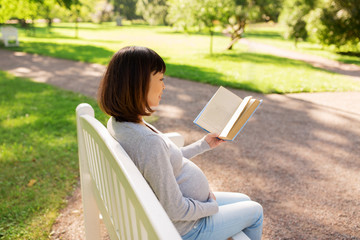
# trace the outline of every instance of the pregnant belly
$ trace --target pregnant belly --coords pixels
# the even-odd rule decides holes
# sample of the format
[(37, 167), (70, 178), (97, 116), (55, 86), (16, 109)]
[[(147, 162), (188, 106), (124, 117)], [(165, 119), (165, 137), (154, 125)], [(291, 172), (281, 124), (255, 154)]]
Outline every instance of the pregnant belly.
[(199, 167), (190, 161), (186, 159), (184, 159), (185, 162), (183, 166), (180, 174), (177, 178), (178, 183), (181, 191), (184, 197), (191, 198), (199, 201), (206, 202), (208, 198), (210, 189), (209, 190), (209, 185), (206, 177)]

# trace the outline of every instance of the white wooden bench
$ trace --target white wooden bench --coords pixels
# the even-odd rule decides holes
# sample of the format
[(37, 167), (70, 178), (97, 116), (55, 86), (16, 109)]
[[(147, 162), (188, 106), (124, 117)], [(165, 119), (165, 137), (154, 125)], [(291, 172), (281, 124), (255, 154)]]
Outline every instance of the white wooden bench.
[(1, 31), (2, 35), (1, 39), (3, 40), (5, 47), (15, 46), (19, 46), (18, 36), (18, 32), (17, 28), (10, 26), (4, 26), (6, 27), (1, 27)]
[[(100, 223), (99, 214), (101, 214), (108, 233), (111, 239), (140, 240), (152, 239), (175, 240), (180, 240), (181, 238), (168, 216), (149, 186), (135, 165), (121, 146), (108, 132), (106, 128), (94, 116), (94, 110), (89, 104), (83, 103), (76, 107), (78, 143), (80, 167), (80, 174), (86, 238), (88, 240), (92, 239), (96, 240), (100, 240)], [(183, 146), (184, 140), (180, 134), (173, 133), (168, 135), (178, 146)], [(242, 232), (233, 238), (237, 240), (244, 239), (250, 239)]]

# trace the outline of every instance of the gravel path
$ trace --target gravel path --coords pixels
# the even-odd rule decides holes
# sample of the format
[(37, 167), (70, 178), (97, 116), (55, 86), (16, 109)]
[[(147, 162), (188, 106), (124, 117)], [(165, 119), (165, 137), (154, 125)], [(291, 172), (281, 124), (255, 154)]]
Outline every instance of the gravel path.
[[(194, 162), (206, 173), (213, 191), (236, 191), (245, 193), (263, 205), (265, 214), (263, 239), (360, 239), (360, 117), (360, 92), (295, 94), (280, 95), (276, 94), (266, 95), (231, 89), (240, 96), (252, 95), (265, 100), (263, 104), (235, 141), (224, 144), (216, 149), (195, 158)], [(98, 83), (105, 68), (100, 65), (83, 63), (8, 51), (0, 49), (0, 69), (15, 74), (75, 91), (94, 97)], [(184, 135), (187, 144), (203, 136), (204, 132), (191, 122), (216, 90), (215, 86), (168, 77), (166, 81), (166, 88), (161, 105), (156, 113), (161, 118), (155, 125), (164, 132), (177, 131)], [(78, 187), (53, 227), (52, 239), (83, 239), (82, 211), (80, 194)]]

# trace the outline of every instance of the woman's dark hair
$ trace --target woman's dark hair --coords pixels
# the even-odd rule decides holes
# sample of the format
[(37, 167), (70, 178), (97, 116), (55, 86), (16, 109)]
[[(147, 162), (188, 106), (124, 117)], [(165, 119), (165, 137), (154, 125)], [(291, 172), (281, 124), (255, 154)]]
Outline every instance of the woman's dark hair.
[(98, 103), (101, 109), (109, 115), (114, 117), (119, 122), (124, 121), (135, 122), (137, 123), (141, 121), (140, 116), (149, 116), (153, 111), (150, 107), (147, 101), (147, 96), (149, 89), (150, 75), (160, 72), (164, 73), (166, 69), (166, 66), (162, 58), (154, 51), (145, 47), (131, 46), (129, 47), (124, 47), (114, 54), (108, 65), (106, 72), (100, 84), (98, 92)]

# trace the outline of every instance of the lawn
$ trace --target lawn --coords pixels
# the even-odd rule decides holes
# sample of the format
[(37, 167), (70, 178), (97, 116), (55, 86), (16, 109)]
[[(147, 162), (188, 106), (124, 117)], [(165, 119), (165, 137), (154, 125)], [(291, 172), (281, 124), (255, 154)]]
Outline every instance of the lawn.
[[(75, 117), (75, 107), (82, 102), (88, 102), (94, 107), (96, 115), (104, 124), (107, 118), (98, 108), (94, 100), (76, 93), (66, 91), (41, 83), (35, 83), (27, 79), (19, 78), (0, 71), (0, 239), (47, 239), (52, 225), (60, 209), (66, 205), (64, 200), (72, 191), (76, 185), (79, 177), (78, 168)], [(32, 36), (30, 31), (20, 30), (21, 47), (11, 49), (17, 51), (22, 51), (63, 58), (95, 63), (106, 64), (114, 52), (125, 45), (143, 45), (154, 49), (163, 57), (167, 64), (167, 75), (198, 81), (267, 93), (273, 93), (360, 90), (360, 84), (340, 75), (315, 68), (305, 63), (264, 54), (249, 52), (246, 46), (237, 44), (232, 52), (224, 51), (229, 39), (217, 33), (214, 38), (214, 54), (209, 56), (209, 37), (204, 34), (186, 34), (177, 32), (168, 27), (134, 26), (115, 27), (112, 22), (101, 25), (85, 23), (80, 25), (78, 38), (74, 38), (74, 24), (54, 24), (50, 34), (46, 28), (40, 25), (36, 27), (36, 36)], [(280, 38), (276, 29), (249, 30), (249, 38), (261, 41), (270, 40), (274, 45), (284, 42), (284, 46), (291, 43)]]
[[(164, 59), (167, 65), (166, 75), (186, 79), (265, 93), (319, 92), (324, 91), (360, 91), (360, 83), (343, 76), (316, 68), (300, 61), (286, 59), (265, 54), (250, 52), (246, 46), (238, 43), (232, 51), (224, 50), (230, 39), (217, 32), (214, 37), (214, 54), (209, 55), (209, 45), (210, 39), (208, 35), (193, 33), (189, 34), (178, 32), (169, 27), (161, 26), (131, 25), (116, 27), (114, 23), (93, 24), (89, 23), (83, 23), (79, 25), (78, 38), (75, 38), (74, 24), (66, 23), (60, 23), (53, 26), (50, 33), (45, 26), (38, 25), (35, 30), (35, 37), (31, 31), (21, 30), (20, 34), (21, 46), (12, 50), (22, 51), (87, 62), (98, 63), (106, 65), (114, 52), (127, 45), (140, 45), (149, 47), (157, 51)], [(278, 32), (272, 29), (266, 31), (255, 29), (247, 33), (252, 37), (261, 35), (261, 39), (266, 39), (270, 41), (286, 41), (277, 39)]]
[(58, 214), (58, 210), (65, 206), (65, 199), (73, 190), (78, 181), (79, 176), (78, 168), (75, 107), (82, 102), (88, 102), (94, 107), (96, 116), (104, 123), (107, 118), (98, 108), (94, 100), (76, 93), (61, 90), (45, 84), (32, 82), (26, 79), (15, 77), (0, 70), (0, 200), (0, 239), (47, 239), (52, 225)]
[[(306, 41), (299, 41), (297, 45), (295, 46), (294, 40), (288, 40), (284, 39), (283, 34), (284, 30), (284, 26), (280, 25), (268, 24), (252, 24), (247, 27), (244, 35), (247, 39), (258, 42), (264, 43), (275, 46), (279, 48), (315, 55), (338, 61), (345, 63), (360, 65), (360, 59), (359, 54), (360, 48), (360, 44), (359, 42), (357, 52), (358, 56), (352, 56), (350, 51), (354, 50), (348, 46), (344, 46), (338, 49), (334, 46), (323, 46), (317, 43)], [(339, 54), (339, 52), (347, 52), (350, 54)]]

